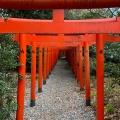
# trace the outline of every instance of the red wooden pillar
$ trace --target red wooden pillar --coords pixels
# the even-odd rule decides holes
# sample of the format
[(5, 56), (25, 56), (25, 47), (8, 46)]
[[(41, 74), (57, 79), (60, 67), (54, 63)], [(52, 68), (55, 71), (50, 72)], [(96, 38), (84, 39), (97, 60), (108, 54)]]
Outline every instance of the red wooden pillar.
[(79, 49), (77, 45), (76, 50), (76, 72), (77, 80), (78, 84), (80, 80), (79, 78), (80, 74), (79, 76)]
[(49, 78), (50, 70), (50, 48), (48, 48), (48, 63), (49, 61), (48, 68), (48, 76)]
[(25, 34), (20, 34), (19, 45), (19, 51), (20, 49), (19, 58), (19, 62), (20, 64), (18, 72), (18, 87), (17, 100), (17, 104), (18, 106), (16, 116), (16, 120), (23, 120), (24, 112), (24, 101), (25, 87), (26, 73), (26, 45), (25, 40), (26, 42)]
[(54, 60), (54, 68), (55, 66), (57, 57), (56, 53), (56, 49), (55, 48), (54, 55), (55, 53)]
[(104, 42), (102, 34), (97, 34), (96, 45), (96, 78), (97, 94), (97, 120), (104, 120)]
[(80, 86), (80, 91), (84, 91), (84, 86), (83, 73), (83, 59), (82, 48), (82, 44), (80, 44), (78, 48), (79, 53), (78, 51), (79, 55), (79, 78), (80, 84), (79, 82)]
[(51, 73), (52, 71), (52, 47), (51, 49)]
[(52, 69), (53, 71), (54, 63), (54, 48), (52, 48)]
[(66, 53), (67, 59), (70, 66), (71, 66), (70, 59), (69, 61), (70, 57), (70, 49), (68, 49)]
[(36, 42), (32, 42), (32, 56), (31, 69), (31, 100), (30, 107), (31, 107), (35, 106), (35, 102), (36, 96), (35, 97), (36, 93)]
[(45, 47), (44, 50), (44, 77), (43, 82), (44, 86), (46, 83), (46, 79), (47, 69), (46, 71), (47, 63), (47, 47)]
[(69, 55), (68, 50), (66, 50), (66, 58), (68, 62), (68, 64), (70, 64), (68, 60), (68, 53)]
[(55, 54), (56, 58), (55, 56), (55, 64), (56, 66), (57, 58), (57, 50), (56, 48)]
[(47, 64), (47, 79), (49, 79), (49, 48), (47, 48), (47, 62), (46, 60)]
[(38, 93), (42, 92), (42, 46), (39, 46), (39, 75), (38, 88)]
[(52, 55), (53, 59), (53, 69), (54, 67), (54, 62), (55, 52), (53, 47), (53, 57)]
[(51, 48), (51, 72), (53, 68), (53, 48)]
[(53, 49), (53, 67), (54, 69), (55, 59), (55, 49)]
[(75, 52), (74, 50), (75, 54), (75, 77), (77, 77), (77, 55), (76, 50), (77, 48), (75, 46)]
[(73, 48), (73, 70), (75, 76), (75, 48)]
[(59, 58), (59, 48), (57, 51), (57, 57), (56, 64)]
[[(72, 66), (71, 54), (70, 55), (71, 51), (72, 50), (68, 49), (68, 59), (67, 57), (69, 65), (72, 67), (71, 64)], [(72, 70), (73, 72), (73, 67)]]
[(50, 48), (49, 52), (50, 60), (49, 58), (50, 62), (50, 64), (49, 67), (50, 65), (49, 70), (49, 75), (51, 75), (51, 48)]
[(68, 60), (71, 67), (72, 69), (72, 73), (73, 71), (73, 49), (68, 49)]
[(53, 55), (54, 55), (53, 58), (54, 62), (53, 63), (53, 69), (55, 65), (55, 56), (56, 58), (55, 54), (55, 50), (54, 48)]
[[(55, 23), (59, 22), (59, 23), (63, 23), (64, 22), (64, 9), (55, 9), (53, 10), (53, 21)], [(56, 52), (54, 51), (54, 55), (56, 55), (54, 56), (54, 67), (58, 59), (58, 50), (56, 49)], [(63, 34), (58, 35), (58, 39), (59, 41), (62, 41), (64, 36)], [(56, 56), (56, 58), (55, 57)], [(55, 49), (54, 49), (55, 50)]]
[(72, 59), (72, 63), (73, 75), (75, 71), (74, 58), (75, 60), (74, 55), (74, 49), (73, 47), (71, 52), (72, 54), (71, 55)]
[(71, 61), (70, 59), (71, 63), (73, 74), (74, 72), (74, 49), (73, 47), (70, 51), (70, 57)]
[(49, 76), (50, 74), (51, 69), (50, 71), (51, 68), (51, 48), (49, 48)]
[(84, 59), (85, 73), (85, 80), (86, 94), (86, 105), (89, 106), (90, 104), (90, 72), (89, 59), (89, 47), (88, 42), (85, 42), (84, 47)]

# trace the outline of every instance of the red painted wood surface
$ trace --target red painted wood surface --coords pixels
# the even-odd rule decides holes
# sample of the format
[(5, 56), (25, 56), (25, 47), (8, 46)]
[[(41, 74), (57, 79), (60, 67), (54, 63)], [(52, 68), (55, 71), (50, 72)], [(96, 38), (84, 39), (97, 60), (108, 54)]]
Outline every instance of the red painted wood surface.
[(2, 17), (0, 20), (0, 24), (1, 30), (0, 28), (0, 33), (33, 33), (48, 34), (72, 34), (72, 35), (88, 33), (90, 34), (91, 33), (120, 33), (120, 28), (119, 30), (120, 22), (119, 18), (110, 18), (95, 20), (64, 20), (64, 22), (60, 21), (61, 22), (55, 22), (52, 20), (33, 20), (25, 19), (9, 18), (6, 22)]
[(104, 45), (103, 38), (102, 34), (98, 34), (97, 36), (96, 51), (96, 79), (97, 93), (97, 120), (104, 120)]
[(23, 34), (20, 35), (19, 46), (19, 51), (20, 49), (19, 58), (19, 62), (20, 64), (18, 72), (19, 77), (18, 78), (18, 83), (17, 98), (17, 104), (18, 106), (16, 114), (16, 120), (23, 120), (24, 112), (24, 100), (25, 88), (26, 74), (26, 45), (25, 41), (26, 37), (25, 39), (26, 36)]
[(116, 7), (120, 7), (120, 1), (118, 0), (3, 0), (1, 1), (0, 2), (0, 8), (15, 9), (30, 10), (47, 9), (82, 9), (99, 8), (105, 8)]
[(36, 42), (32, 42), (32, 49), (31, 58), (32, 56), (31, 61), (31, 105), (29, 106), (33, 107), (35, 105), (32, 105), (32, 101), (35, 101), (36, 99)]
[(84, 85), (83, 74), (83, 54), (82, 45), (80, 43), (78, 47), (79, 61), (79, 78), (80, 84), (79, 82), (80, 86), (80, 90), (83, 90), (84, 89)]
[(89, 46), (88, 42), (85, 42), (84, 45), (84, 60), (85, 74), (85, 85), (86, 89), (85, 87), (86, 91), (86, 105), (88, 105), (89, 107), (90, 103), (90, 67), (89, 54)]
[(42, 71), (43, 73), (42, 69), (43, 61), (42, 62), (43, 58), (42, 60), (43, 56), (42, 51), (42, 46), (39, 46), (39, 74), (38, 87), (38, 92), (41, 92), (42, 90), (42, 85), (43, 81), (42, 83), (43, 77)]

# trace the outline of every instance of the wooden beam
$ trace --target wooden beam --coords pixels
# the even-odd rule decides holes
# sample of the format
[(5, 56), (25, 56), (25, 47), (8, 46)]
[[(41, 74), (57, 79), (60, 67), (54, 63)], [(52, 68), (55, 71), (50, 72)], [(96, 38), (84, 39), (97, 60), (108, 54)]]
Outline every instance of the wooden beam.
[(20, 19), (13, 19), (11, 18), (6, 21), (5, 22), (3, 18), (1, 18), (0, 23), (0, 33), (31, 33), (48, 34), (70, 34), (75, 35), (73, 34), (96, 33), (120, 33), (120, 28), (119, 30), (120, 22), (119, 18), (113, 18), (94, 20), (64, 20), (64, 22), (54, 22), (51, 20), (38, 20)]

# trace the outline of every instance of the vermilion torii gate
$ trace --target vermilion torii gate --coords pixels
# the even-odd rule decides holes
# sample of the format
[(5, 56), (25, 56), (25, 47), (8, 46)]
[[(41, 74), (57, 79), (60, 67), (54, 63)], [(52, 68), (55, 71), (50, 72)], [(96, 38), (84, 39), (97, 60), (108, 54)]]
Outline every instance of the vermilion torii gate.
[[(31, 75), (32, 73), (31, 88), (31, 106), (35, 105), (35, 82), (36, 72), (35, 74), (36, 68), (35, 66), (36, 62), (36, 47), (39, 47), (40, 52), (39, 53), (40, 62), (39, 65), (39, 79), (38, 92), (42, 92), (42, 48), (44, 48), (44, 72), (43, 83), (46, 84), (46, 78), (49, 74), (56, 62), (58, 58), (59, 49), (66, 50), (66, 55), (69, 62), (77, 78), (80, 82), (80, 90), (84, 90), (82, 63), (82, 49), (84, 46), (85, 72), (86, 82), (85, 86), (86, 92), (86, 104), (90, 106), (90, 83), (89, 60), (89, 46), (95, 43), (97, 47), (96, 52), (96, 61), (97, 63), (96, 68), (97, 98), (97, 120), (104, 120), (104, 42), (120, 42), (119, 37), (108, 36), (107, 34), (112, 33), (120, 33), (120, 18), (115, 18), (87, 20), (64, 20), (64, 12), (61, 8), (65, 9), (76, 8), (95, 8), (116, 7), (120, 7), (120, 1), (118, 0), (115, 1), (111, 0), (107, 1), (103, 0), (95, 0), (97, 1), (89, 0), (91, 1), (85, 0), (79, 0), (75, 1), (71, 0), (62, 1), (54, 0), (49, 1), (45, 0), (37, 1), (39, 0), (32, 0), (28, 2), (27, 0), (12, 0), (8, 1), (0, 1), (0, 8), (29, 9), (52, 9), (56, 8), (62, 10), (53, 10), (53, 20), (36, 20), (22, 19), (10, 18), (6, 19), (2, 18), (0, 20), (0, 33), (18, 33), (20, 34), (17, 40), (19, 43), (20, 52), (19, 59), (20, 63), (21, 63), (19, 67), (18, 94), (17, 100), (18, 106), (16, 118), (18, 120), (23, 120), (24, 110), (24, 92), (26, 76), (25, 72), (26, 68), (26, 45), (32, 46), (32, 70)], [(74, 57), (74, 59), (70, 58), (72, 54)], [(80, 63), (78, 67), (76, 63)], [(37, 34), (35, 35), (29, 35), (31, 34)], [(68, 50), (70, 46), (71, 50)], [(51, 50), (51, 52), (46, 52)]]
[[(54, 47), (53, 49), (57, 50), (60, 49), (66, 50), (66, 49), (70, 50), (68, 49), (72, 47), (74, 48), (72, 52), (73, 52), (73, 55), (72, 58), (80, 57), (80, 59), (78, 61), (80, 66), (79, 67), (80, 70), (77, 71), (78, 73), (79, 74), (75, 74), (80, 82), (80, 90), (83, 90), (84, 88), (83, 79), (83, 75), (81, 75), (83, 71), (81, 65), (82, 67), (82, 57), (81, 59), (82, 48), (84, 45), (84, 53), (86, 57), (85, 58), (85, 70), (86, 76), (85, 74), (86, 80), (86, 105), (90, 105), (90, 80), (89, 63), (89, 54), (88, 50), (90, 49), (87, 47), (95, 43), (96, 41), (96, 35), (89, 35), (81, 36), (81, 40), (79, 35), (80, 42), (77, 42), (73, 44), (72, 43), (64, 45), (65, 44), (63, 44), (65, 40), (61, 40), (63, 41), (61, 42), (54, 41), (58, 38), (56, 36), (52, 36), (54, 42), (50, 41), (50, 39), (47, 35), (47, 38), (48, 42), (44, 42), (46, 41), (41, 39), (40, 40), (41, 36), (36, 36), (25, 34), (24, 35), (26, 39), (24, 41), (26, 44), (32, 46), (32, 70), (31, 75), (32, 73), (31, 90), (31, 106), (34, 106), (35, 104), (35, 92), (36, 74), (36, 66), (35, 68), (36, 62), (36, 47), (39, 47), (40, 51), (40, 52), (39, 56), (42, 56), (41, 52), (42, 50), (41, 48), (42, 46), (45, 47), (44, 66), (44, 85), (46, 82), (46, 77), (49, 73), (51, 70), (50, 64), (48, 65), (46, 65), (47, 62), (45, 61), (50, 61), (47, 57), (47, 47), (44, 46)], [(41, 92), (42, 90), (42, 69), (41, 65), (42, 61), (42, 57), (39, 57), (40, 58), (39, 71), (39, 79), (38, 92)], [(115, 37), (102, 34), (101, 35), (103, 36), (104, 40), (104, 42), (112, 41), (116, 42), (120, 41), (120, 38), (117, 36), (115, 36)], [(76, 61), (71, 60), (71, 57), (68, 55), (72, 55), (72, 53), (69, 52), (71, 51), (67, 51), (67, 57), (69, 62), (73, 69), (74, 73), (76, 72), (76, 67), (77, 60), (73, 59)], [(20, 38), (21, 35), (16, 35), (14, 39), (17, 41), (19, 41), (16, 39)], [(78, 45), (79, 45), (79, 50), (75, 52), (75, 50)], [(89, 42), (86, 42), (88, 38), (89, 39), (92, 38), (90, 42), (90, 39)], [(30, 37), (28, 36), (31, 36), (31, 39), (29, 40), (27, 39), (27, 35), (29, 39)], [(24, 50), (22, 48), (21, 52), (22, 54)], [(78, 52), (80, 55), (80, 56), (75, 53)], [(53, 65), (54, 65), (57, 59), (56, 59)], [(21, 91), (18, 92), (20, 92), (19, 94), (21, 95)], [(99, 99), (100, 101), (98, 102), (101, 102), (101, 100)], [(58, 58), (58, 55), (57, 57), (54, 58)], [(99, 52), (104, 52), (102, 51), (101, 51)], [(100, 97), (102, 97), (101, 94)], [(17, 116), (20, 117), (20, 115)], [(80, 79), (79, 77), (80, 74)], [(71, 37), (73, 37), (72, 35)], [(38, 40), (39, 38), (39, 42)], [(71, 42), (70, 40), (69, 42)], [(21, 74), (20, 72), (19, 74)], [(43, 37), (44, 39), (44, 36)], [(69, 46), (71, 47), (68, 47)], [(50, 51), (50, 48), (49, 49)], [(56, 49), (57, 48), (59, 49)]]

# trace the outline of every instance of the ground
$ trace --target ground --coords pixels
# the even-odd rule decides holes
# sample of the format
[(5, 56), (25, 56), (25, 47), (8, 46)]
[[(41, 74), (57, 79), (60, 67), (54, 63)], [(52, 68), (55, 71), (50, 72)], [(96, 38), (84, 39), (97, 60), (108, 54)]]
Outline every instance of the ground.
[(43, 86), (43, 92), (41, 93), (37, 93), (37, 83), (36, 86), (36, 106), (34, 107), (30, 107), (30, 83), (29, 79), (27, 80), (25, 102), (25, 108), (24, 119), (27, 120), (94, 120), (96, 119), (95, 114), (91, 107), (86, 107), (85, 102), (85, 96), (84, 92), (82, 93), (80, 93), (79, 89), (79, 85), (78, 85), (76, 80), (66, 60), (62, 60), (62, 59), (57, 62), (57, 63), (51, 74), (47, 80), (47, 84)]

